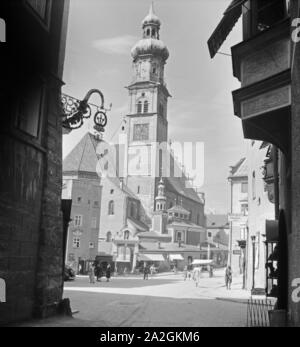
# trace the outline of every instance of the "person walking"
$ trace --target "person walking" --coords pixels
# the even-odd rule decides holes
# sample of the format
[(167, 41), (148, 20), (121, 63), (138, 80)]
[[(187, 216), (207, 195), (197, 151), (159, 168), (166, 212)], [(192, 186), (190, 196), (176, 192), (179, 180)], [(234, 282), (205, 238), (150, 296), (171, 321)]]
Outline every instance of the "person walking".
[(152, 264), (150, 268), (151, 277), (153, 277), (155, 270), (155, 268), (153, 264)]
[(150, 266), (146, 265), (144, 267), (144, 280), (148, 280), (149, 274), (149, 267)]
[(201, 274), (201, 270), (199, 266), (196, 266), (193, 271), (193, 280), (195, 281), (196, 287), (198, 287), (200, 280)]
[(111, 268), (110, 264), (108, 264), (106, 270), (106, 276), (107, 282), (109, 282), (111, 275)]
[(183, 271), (184, 277), (184, 281), (186, 281), (188, 274), (188, 268), (189, 267), (185, 266)]
[(89, 269), (89, 277), (90, 283), (93, 283), (94, 285), (95, 281), (95, 268), (94, 264), (91, 264), (90, 268)]
[(232, 273), (231, 266), (228, 266), (226, 269), (225, 276), (225, 280), (226, 288), (230, 290), (231, 289), (232, 277)]
[(96, 277), (98, 282), (101, 282), (101, 278), (103, 274), (102, 269), (100, 264), (97, 264), (96, 269)]

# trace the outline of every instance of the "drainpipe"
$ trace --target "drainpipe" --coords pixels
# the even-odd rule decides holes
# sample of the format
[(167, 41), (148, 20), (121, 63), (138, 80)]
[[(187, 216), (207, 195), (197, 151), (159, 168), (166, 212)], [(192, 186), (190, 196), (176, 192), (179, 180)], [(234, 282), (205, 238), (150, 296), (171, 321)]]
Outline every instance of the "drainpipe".
[(275, 207), (275, 219), (278, 220), (279, 218), (279, 209), (280, 211), (279, 204), (279, 182), (278, 159), (278, 149), (275, 145), (273, 148), (273, 161), (274, 179), (274, 189)]

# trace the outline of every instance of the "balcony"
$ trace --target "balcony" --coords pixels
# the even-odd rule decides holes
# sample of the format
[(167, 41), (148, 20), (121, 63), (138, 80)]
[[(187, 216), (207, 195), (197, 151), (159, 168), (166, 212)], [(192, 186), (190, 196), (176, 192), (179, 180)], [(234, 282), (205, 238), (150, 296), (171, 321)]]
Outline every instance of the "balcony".
[(287, 154), (289, 146), (288, 140), (289, 138), (291, 95), (291, 79), (290, 52), (291, 48), (290, 31), (290, 19), (286, 19), (276, 25), (237, 45), (232, 48), (233, 72), (234, 76), (238, 78), (241, 83), (241, 88), (233, 92), (234, 109), (235, 115), (241, 118), (243, 125), (243, 129), (245, 138), (266, 141), (274, 144)]

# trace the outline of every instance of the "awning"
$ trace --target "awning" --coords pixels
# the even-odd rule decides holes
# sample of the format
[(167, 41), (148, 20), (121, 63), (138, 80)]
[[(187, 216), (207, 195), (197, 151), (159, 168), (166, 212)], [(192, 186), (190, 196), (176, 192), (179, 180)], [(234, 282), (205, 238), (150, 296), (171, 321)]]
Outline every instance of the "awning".
[(130, 263), (130, 259), (126, 258), (128, 259), (124, 259), (124, 257), (117, 257), (115, 261), (116, 262)]
[(221, 46), (226, 39), (228, 35), (240, 17), (242, 13), (242, 4), (248, 0), (233, 0), (228, 7), (224, 13), (223, 17), (221, 21), (211, 36), (208, 41), (208, 45), (211, 58), (213, 58), (218, 51)]
[(170, 253), (169, 258), (171, 261), (178, 260), (184, 260), (183, 256), (180, 254), (171, 254)]
[(195, 259), (192, 263), (192, 265), (207, 265), (212, 263), (213, 261), (214, 260), (199, 259)]
[(161, 262), (165, 261), (165, 259), (162, 254), (139, 254), (138, 259), (139, 257), (139, 261), (163, 261)]

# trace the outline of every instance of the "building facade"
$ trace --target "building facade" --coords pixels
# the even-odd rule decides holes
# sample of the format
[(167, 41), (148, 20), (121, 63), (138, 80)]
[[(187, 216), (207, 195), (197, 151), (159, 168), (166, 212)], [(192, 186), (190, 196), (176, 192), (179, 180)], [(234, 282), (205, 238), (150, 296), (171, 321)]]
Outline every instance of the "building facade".
[[(300, 277), (299, 252), (300, 248), (299, 237), (299, 169), (300, 163), (299, 138), (300, 82), (299, 84), (300, 55), (298, 29), (300, 1), (272, 0), (262, 2), (255, 0), (246, 1), (232, 1), (225, 12), (222, 20), (208, 41), (211, 57), (215, 55), (240, 16), (243, 18), (243, 41), (232, 48), (233, 72), (241, 83), (241, 88), (233, 92), (233, 97), (235, 114), (241, 119), (245, 138), (269, 142), (275, 146), (273, 153), (275, 205), (275, 216), (277, 223), (277, 260), (278, 278), (276, 298), (277, 298), (277, 308), (273, 313), (279, 320), (281, 325), (300, 325), (299, 287)], [(273, 52), (271, 57), (268, 52)]]
[(2, 69), (0, 93), (2, 126), (0, 139), (1, 143), (0, 158), (1, 173), (0, 184), (0, 204), (1, 208), (0, 219), (0, 277), (6, 283), (6, 301), (0, 303), (0, 324), (28, 319), (34, 316), (43, 317), (56, 313), (62, 301), (63, 289), (63, 221), (61, 209), (62, 167), (62, 130), (60, 98), (61, 92), (69, 1), (56, 1), (42, 0), (38, 2), (28, 0), (24, 1), (2, 1), (0, 5), (0, 13), (6, 24), (6, 44), (1, 45), (1, 65)]
[(230, 213), (228, 217), (230, 224), (229, 251), (229, 264), (232, 268), (233, 273), (240, 274), (245, 273), (246, 260), (245, 249), (243, 244), (246, 240), (247, 234), (248, 208), (248, 163), (246, 158), (242, 158), (237, 164), (231, 167), (230, 175), (228, 178), (230, 185)]
[(78, 273), (85, 274), (88, 272), (90, 265), (95, 259), (98, 253), (98, 238), (100, 222), (101, 201), (102, 197), (100, 182), (100, 178), (96, 170), (98, 161), (97, 146), (101, 146), (101, 140), (96, 136), (88, 132), (63, 161), (63, 183), (62, 198), (72, 200), (71, 217), (71, 221), (69, 224), (66, 248), (66, 264), (70, 266)]

